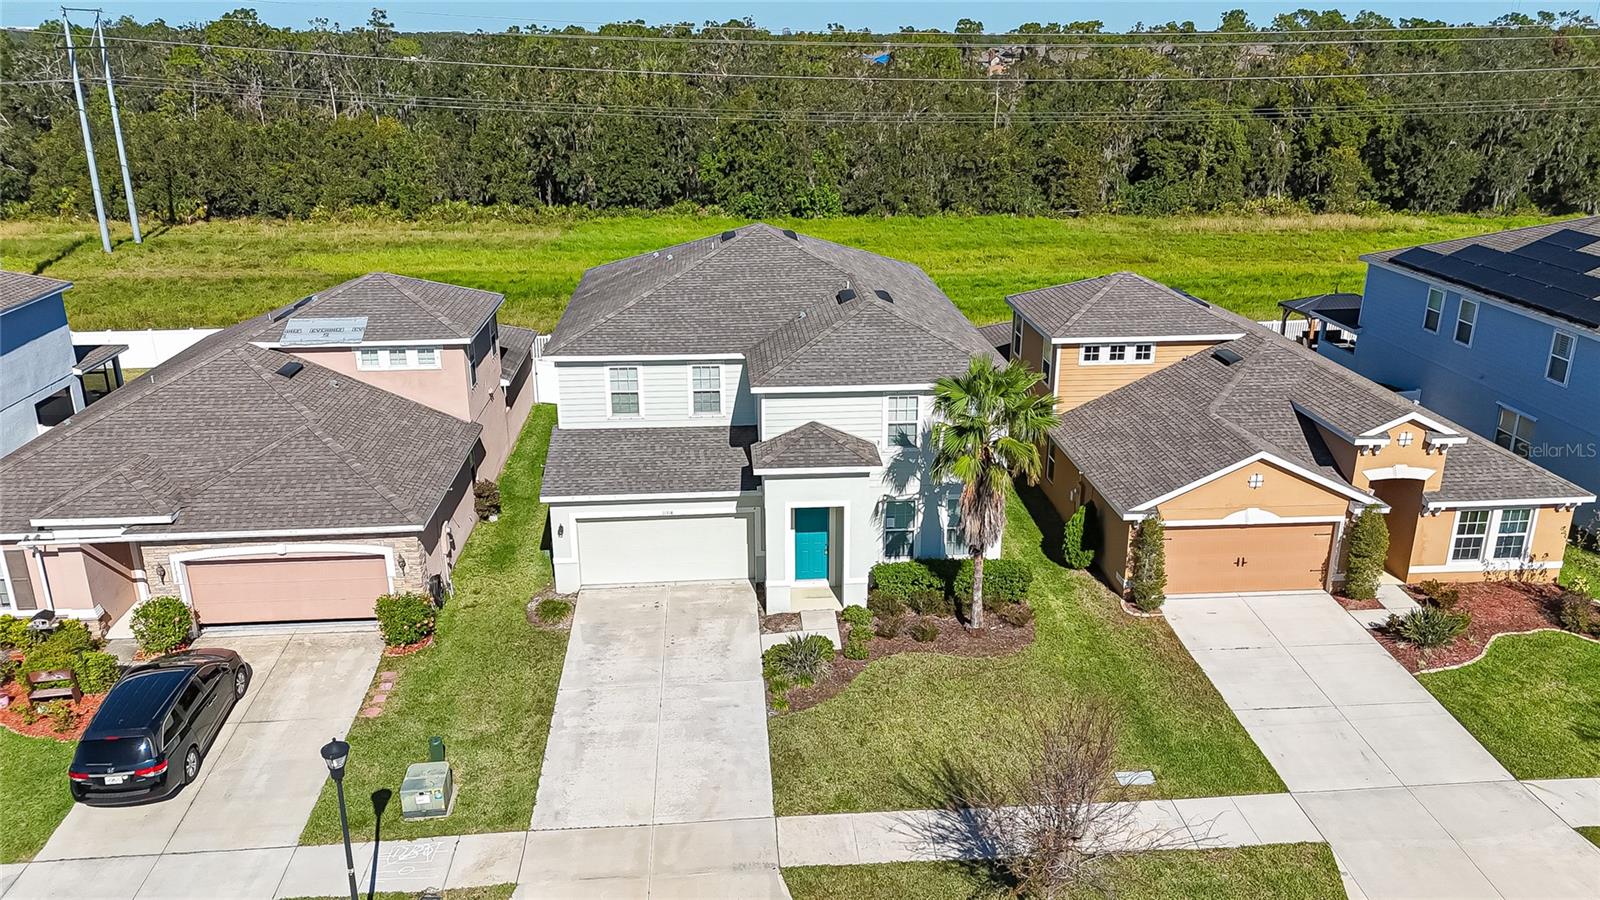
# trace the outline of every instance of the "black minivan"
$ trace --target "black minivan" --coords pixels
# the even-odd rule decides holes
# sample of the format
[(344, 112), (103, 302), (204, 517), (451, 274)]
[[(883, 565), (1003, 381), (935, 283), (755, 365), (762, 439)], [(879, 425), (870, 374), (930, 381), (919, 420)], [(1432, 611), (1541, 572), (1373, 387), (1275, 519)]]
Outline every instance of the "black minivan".
[(68, 775), (74, 800), (92, 805), (126, 805), (163, 799), (197, 777), (202, 758), (210, 748), (228, 714), (248, 690), (250, 668), (234, 651), (223, 649), (197, 649), (156, 660), (128, 671), (107, 695), (79, 741)]

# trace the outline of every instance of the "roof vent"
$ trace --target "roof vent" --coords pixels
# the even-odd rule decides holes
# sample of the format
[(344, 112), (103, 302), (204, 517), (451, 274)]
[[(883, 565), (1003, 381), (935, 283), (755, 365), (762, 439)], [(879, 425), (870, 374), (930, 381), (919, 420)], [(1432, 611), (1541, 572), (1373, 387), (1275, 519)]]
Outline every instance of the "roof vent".
[(846, 288), (837, 293), (836, 297), (838, 304), (844, 304), (856, 298), (856, 292), (852, 289)]
[(797, 241), (798, 239), (796, 232), (789, 229), (784, 229), (782, 234), (789, 239)]
[(1242, 361), (1243, 357), (1234, 350), (1226, 348), (1220, 348), (1213, 351), (1211, 355), (1216, 359), (1225, 365), (1230, 366), (1238, 362)]
[(732, 240), (737, 236), (735, 230), (727, 230), (722, 232), (720, 237), (722, 242), (727, 242)]
[(879, 299), (885, 302), (893, 303), (893, 299), (889, 292), (882, 290), (875, 290), (874, 293)]
[(304, 367), (303, 363), (296, 361), (292, 361), (284, 364), (277, 370), (277, 374), (286, 378), (292, 378), (301, 371)]
[(275, 322), (287, 317), (304, 306), (317, 298), (317, 294), (311, 294), (296, 301), (273, 310), (268, 313), (268, 320)]

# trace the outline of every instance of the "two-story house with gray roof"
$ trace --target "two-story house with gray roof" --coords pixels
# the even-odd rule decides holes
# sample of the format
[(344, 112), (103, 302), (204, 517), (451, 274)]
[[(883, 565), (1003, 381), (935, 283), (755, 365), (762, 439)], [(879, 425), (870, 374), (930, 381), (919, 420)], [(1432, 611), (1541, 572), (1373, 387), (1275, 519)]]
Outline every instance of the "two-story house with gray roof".
[(997, 358), (995, 351), (920, 268), (875, 254), (758, 224), (593, 268), (584, 275), (543, 354), (556, 370), (561, 399), (542, 489), (550, 514), (556, 585), (562, 592), (597, 585), (736, 579), (764, 583), (768, 611), (865, 602), (870, 567), (883, 560), (965, 554), (957, 535), (959, 488), (929, 477), (934, 381), (964, 372), (973, 356)]

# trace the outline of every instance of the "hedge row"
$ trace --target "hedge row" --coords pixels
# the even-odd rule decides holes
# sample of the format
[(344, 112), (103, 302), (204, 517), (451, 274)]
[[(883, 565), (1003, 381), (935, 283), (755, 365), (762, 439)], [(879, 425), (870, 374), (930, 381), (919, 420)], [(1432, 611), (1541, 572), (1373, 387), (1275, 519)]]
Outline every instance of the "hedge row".
[[(909, 607), (920, 614), (954, 615), (956, 604), (970, 602), (973, 586), (973, 562), (969, 559), (920, 559), (876, 564), (871, 571), (871, 589), (873, 593), (891, 602)], [(1023, 561), (1010, 559), (985, 560), (984, 603), (985, 609), (997, 609), (1008, 604), (1026, 602), (1033, 575), (1031, 568)]]

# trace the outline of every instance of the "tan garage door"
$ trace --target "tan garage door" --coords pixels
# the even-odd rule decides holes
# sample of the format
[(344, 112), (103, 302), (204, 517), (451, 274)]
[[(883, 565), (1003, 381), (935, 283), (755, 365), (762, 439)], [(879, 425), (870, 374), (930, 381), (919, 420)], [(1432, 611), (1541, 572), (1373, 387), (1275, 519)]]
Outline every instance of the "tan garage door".
[(374, 600), (388, 590), (387, 565), (382, 556), (334, 556), (296, 555), (255, 558), (192, 561), (183, 564), (192, 604), (202, 623), (209, 625), (262, 622), (372, 618)]
[(1166, 563), (1169, 594), (1322, 589), (1334, 530), (1333, 524), (1263, 525), (1226, 527), (1167, 527)]

